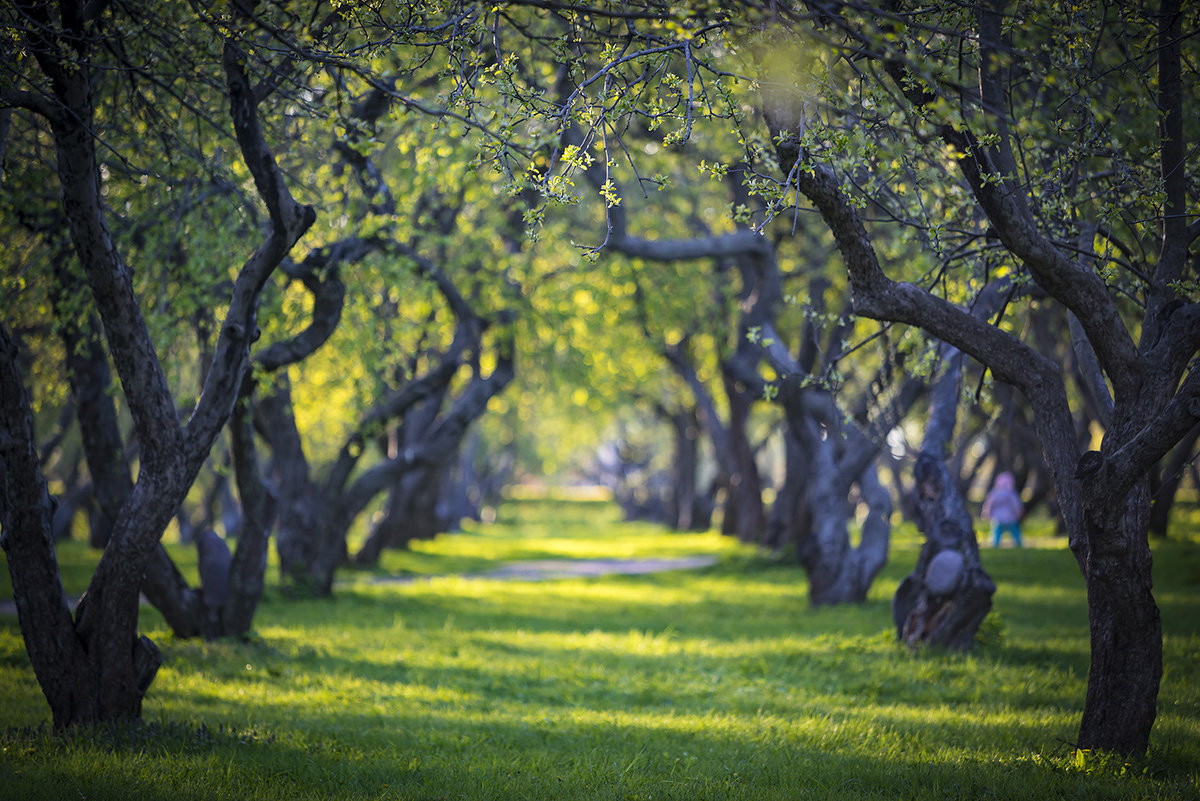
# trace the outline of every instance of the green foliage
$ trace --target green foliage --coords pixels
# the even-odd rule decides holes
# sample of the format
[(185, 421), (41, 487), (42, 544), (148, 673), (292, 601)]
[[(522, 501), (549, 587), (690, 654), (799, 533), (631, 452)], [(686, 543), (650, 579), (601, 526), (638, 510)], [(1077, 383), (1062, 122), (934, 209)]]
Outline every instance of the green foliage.
[(442, 577), (413, 583), (382, 583), (365, 574), (350, 574), (334, 601), (287, 602), (268, 596), (251, 643), (172, 641), (154, 612), (144, 612), (143, 626), (163, 645), (167, 660), (146, 703), (146, 725), (54, 735), (46, 731), (46, 714), (11, 615), (0, 620), (0, 798), (361, 799), (536, 799), (989, 798), (1188, 799), (1200, 791), (1199, 601), (1196, 580), (1200, 557), (1194, 544), (1161, 543), (1155, 567), (1165, 631), (1165, 672), (1158, 720), (1149, 756), (1132, 762), (1070, 749), (1087, 670), (1088, 637), (1083, 582), (1060, 540), (1045, 548), (985, 550), (984, 559), (999, 588), (995, 600), (1004, 635), (969, 654), (909, 653), (893, 641), (888, 594), (916, 557), (917, 541), (901, 531), (891, 563), (865, 605), (808, 610), (802, 571), (711, 534), (684, 537), (614, 523), (614, 510), (602, 504), (546, 500), (504, 505), (497, 526), (439, 538), (393, 570), (429, 574), (482, 569), (491, 559), (706, 553), (722, 557), (714, 568), (649, 576), (531, 582)]

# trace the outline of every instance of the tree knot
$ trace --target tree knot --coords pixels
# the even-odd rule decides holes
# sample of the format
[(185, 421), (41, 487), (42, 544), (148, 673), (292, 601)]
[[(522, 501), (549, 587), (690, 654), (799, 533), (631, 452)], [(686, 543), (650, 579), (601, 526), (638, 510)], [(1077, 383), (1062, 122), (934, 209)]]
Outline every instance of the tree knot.
[(1099, 451), (1088, 451), (1081, 456), (1078, 462), (1074, 478), (1080, 480), (1092, 477), (1099, 473), (1105, 462), (1105, 459)]

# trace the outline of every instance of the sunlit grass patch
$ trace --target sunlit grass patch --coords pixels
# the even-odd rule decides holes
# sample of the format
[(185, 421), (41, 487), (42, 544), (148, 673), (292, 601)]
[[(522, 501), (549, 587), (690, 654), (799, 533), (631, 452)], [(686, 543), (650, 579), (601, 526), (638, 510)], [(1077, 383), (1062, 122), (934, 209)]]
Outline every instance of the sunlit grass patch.
[[(269, 592), (250, 642), (175, 641), (153, 609), (144, 611), (143, 626), (168, 656), (144, 706), (151, 730), (116, 745), (98, 735), (67, 738), (11, 728), (43, 725), (47, 716), (12, 619), (0, 622), (0, 726), (10, 727), (0, 744), (0, 797), (178, 798), (531, 799), (1010, 798), (1189, 799), (1200, 791), (1200, 599), (1187, 568), (1195, 546), (1166, 544), (1156, 573), (1164, 617), (1166, 670), (1151, 755), (1128, 766), (1074, 761), (1072, 748), (1086, 684), (1088, 639), (1082, 581), (1070, 553), (1057, 549), (983, 551), (998, 586), (993, 637), (970, 654), (912, 653), (896, 644), (888, 605), (897, 581), (911, 569), (919, 544), (901, 538), (885, 571), (865, 604), (812, 610), (802, 570), (788, 560), (758, 554), (717, 535), (682, 535), (618, 523), (610, 508), (534, 505), (526, 524), (520, 505), (503, 512), (504, 523), (422, 543), (410, 573), (428, 577), (411, 583), (381, 582), (374, 573), (349, 572), (332, 600), (294, 601)], [(470, 564), (472, 574), (512, 559), (614, 555), (611, 544), (640, 557), (704, 553), (720, 558), (714, 567), (653, 575), (535, 581), (499, 581), (448, 575), (447, 565)]]
[(657, 525), (643, 524), (618, 524), (611, 506), (587, 502), (576, 504), (589, 511), (565, 515), (562, 519), (545, 518), (547, 505), (551, 510), (563, 507), (562, 503), (539, 502), (535, 504), (530, 520), (518, 524), (484, 525), (466, 522), (461, 533), (412, 543), (408, 550), (385, 553), (376, 573), (419, 576), (474, 573), (517, 562), (553, 559), (629, 559), (703, 555), (725, 556), (749, 550), (732, 539), (713, 532), (695, 534), (670, 532)]

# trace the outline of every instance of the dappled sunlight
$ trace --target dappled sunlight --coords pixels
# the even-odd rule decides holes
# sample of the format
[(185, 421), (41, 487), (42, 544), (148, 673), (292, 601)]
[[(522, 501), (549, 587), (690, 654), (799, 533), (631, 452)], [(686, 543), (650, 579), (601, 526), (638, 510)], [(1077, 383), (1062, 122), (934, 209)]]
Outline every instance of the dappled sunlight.
[[(1069, 798), (1099, 787), (1087, 772), (1054, 772), (1077, 728), (1086, 680), (1088, 640), (1084, 602), (1070, 556), (1033, 550), (995, 554), (999, 588), (988, 642), (967, 654), (908, 651), (896, 643), (889, 606), (896, 578), (909, 570), (917, 548), (902, 544), (865, 604), (810, 609), (803, 570), (785, 559), (763, 557), (719, 534), (673, 535), (654, 527), (609, 522), (595, 529), (575, 511), (563, 520), (512, 521), (437, 539), (394, 558), (409, 569), (407, 581), (373, 571), (344, 572), (332, 600), (298, 600), (268, 595), (251, 642), (173, 640), (154, 611), (145, 612), (149, 635), (162, 645), (166, 658), (144, 707), (147, 720), (182, 720), (224, 731), (251, 774), (272, 772), (274, 761), (309, 754), (317, 770), (374, 776), (362, 797), (379, 797), (379, 787), (407, 788), (397, 799), (437, 784), (448, 797), (476, 797), (478, 788), (492, 785), (553, 798), (567, 785), (569, 797), (624, 797), (621, 787), (705, 787), (708, 798), (791, 798), (799, 787), (842, 798), (848, 778), (869, 797), (927, 797), (933, 788), (1006, 788), (1002, 797), (1016, 797), (1033, 781)], [(1166, 570), (1160, 592), (1179, 630), (1164, 640), (1166, 664), (1157, 737), (1168, 765), (1186, 765), (1200, 743), (1198, 604), (1185, 571)], [(646, 575), (534, 580), (482, 578), (494, 566), (536, 559), (617, 559), (622, 553), (641, 559), (700, 554), (718, 557), (714, 566)], [(0, 700), (10, 721), (35, 719), (44, 713), (14, 624), (0, 629)], [(214, 770), (208, 756), (184, 750), (195, 771)], [(467, 568), (468, 575), (447, 574), (451, 565)], [(1116, 784), (1110, 798), (1128, 797)]]

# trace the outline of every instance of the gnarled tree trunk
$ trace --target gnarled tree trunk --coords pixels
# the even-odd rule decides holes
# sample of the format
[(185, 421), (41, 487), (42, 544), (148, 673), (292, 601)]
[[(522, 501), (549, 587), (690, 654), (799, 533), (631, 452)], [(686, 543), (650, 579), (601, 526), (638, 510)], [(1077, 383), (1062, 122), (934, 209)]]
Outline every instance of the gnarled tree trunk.
[(11, 338), (0, 333), (0, 391), (6, 436), (0, 437), (5, 465), (4, 532), (20, 620), (30, 658), (57, 727), (139, 718), (144, 695), (162, 658), (155, 645), (137, 632), (141, 578), (164, 530), (188, 490), (232, 408), (249, 359), (257, 303), (263, 284), (315, 218), (313, 209), (294, 203), (262, 134), (257, 114), (258, 98), (248, 80), (245, 54), (232, 39), (224, 42), (222, 57), (234, 129), (242, 157), (271, 215), (271, 233), (239, 270), (221, 328), (212, 367), (187, 425), (181, 425), (171, 392), (135, 294), (131, 275), (109, 230), (97, 152), (95, 93), (98, 71), (90, 58), (99, 46), (94, 15), (104, 8), (64, 2), (60, 20), (52, 20), (45, 4), (23, 3), (21, 9), (30, 21), (24, 40), (50, 88), (44, 94), (30, 93), (29, 109), (46, 117), (53, 135), (57, 174), (75, 253), (82, 264), (142, 447), (138, 478), (117, 515), (112, 534), (73, 619), (57, 577), (42, 475), (32, 444), (32, 421)]
[(930, 416), (923, 445), (914, 469), (917, 495), (918, 527), (926, 539), (914, 570), (902, 582), (893, 599), (893, 615), (899, 638), (911, 647), (931, 645), (964, 651), (972, 647), (979, 628), (991, 608), (995, 585), (981, 565), (973, 522), (959, 490), (957, 477), (948, 470), (944, 454), (952, 441), (956, 422), (962, 356), (955, 349), (942, 345), (941, 353), (946, 369), (935, 385), (931, 395)]

